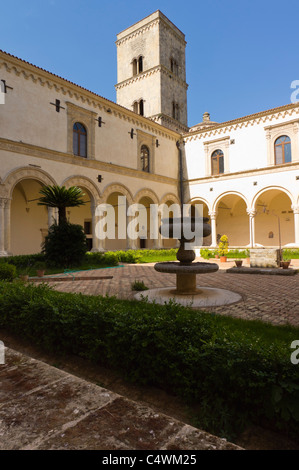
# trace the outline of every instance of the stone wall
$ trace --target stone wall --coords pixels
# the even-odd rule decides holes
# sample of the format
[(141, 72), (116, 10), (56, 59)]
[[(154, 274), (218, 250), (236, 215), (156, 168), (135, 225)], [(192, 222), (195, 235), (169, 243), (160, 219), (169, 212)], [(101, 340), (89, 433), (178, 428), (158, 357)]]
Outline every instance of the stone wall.
[(253, 267), (276, 268), (280, 266), (280, 250), (278, 249), (274, 249), (261, 248), (257, 249), (251, 249), (250, 252), (250, 266)]

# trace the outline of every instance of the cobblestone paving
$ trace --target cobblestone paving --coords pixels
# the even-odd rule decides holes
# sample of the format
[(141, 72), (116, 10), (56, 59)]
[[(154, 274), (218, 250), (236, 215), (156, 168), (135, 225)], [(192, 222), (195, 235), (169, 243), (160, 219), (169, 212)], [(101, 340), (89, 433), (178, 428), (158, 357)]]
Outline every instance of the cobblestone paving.
[[(260, 320), (277, 325), (290, 324), (299, 327), (299, 273), (294, 276), (288, 276), (257, 274), (236, 274), (226, 273), (226, 269), (234, 265), (229, 261), (225, 265), (221, 265), (217, 273), (197, 275), (197, 285), (204, 287), (215, 287), (230, 290), (240, 294), (243, 298), (240, 302), (228, 306), (216, 307), (205, 309), (219, 314), (251, 320)], [(56, 283), (55, 290), (69, 292), (80, 292), (87, 295), (104, 295), (115, 296), (122, 299), (132, 299), (135, 293), (131, 289), (131, 285), (135, 280), (143, 281), (149, 289), (171, 286), (175, 286), (175, 275), (155, 272), (153, 264), (127, 265), (119, 267), (90, 271), (80, 272), (80, 277), (84, 276), (88, 277), (101, 275), (105, 276), (112, 275), (114, 279), (69, 281)]]

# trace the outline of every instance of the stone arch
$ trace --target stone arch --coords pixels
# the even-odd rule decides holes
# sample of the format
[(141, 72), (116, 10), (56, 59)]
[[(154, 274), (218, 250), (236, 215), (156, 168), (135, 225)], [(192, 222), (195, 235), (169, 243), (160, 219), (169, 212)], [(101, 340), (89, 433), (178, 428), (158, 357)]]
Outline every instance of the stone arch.
[(293, 243), (295, 230), (294, 205), (295, 199), (291, 193), (285, 188), (278, 186), (270, 186), (258, 192), (253, 199), (252, 210), (254, 214), (255, 238), (255, 242), (262, 246), (266, 246), (279, 247)]
[(124, 185), (117, 183), (110, 183), (104, 190), (101, 197), (102, 202), (106, 202), (109, 196), (113, 193), (120, 193), (126, 196), (127, 201), (129, 205), (133, 204), (134, 200), (132, 195), (130, 191)]
[(6, 196), (11, 199), (14, 188), (20, 181), (26, 179), (33, 179), (39, 181), (43, 185), (53, 185), (57, 184), (52, 176), (51, 176), (43, 170), (39, 169), (35, 169), (26, 167), (21, 167), (10, 172), (6, 177), (3, 182), (5, 186)]
[(93, 201), (96, 205), (100, 203), (101, 195), (99, 190), (92, 180), (84, 176), (84, 177), (78, 175), (74, 175), (74, 176), (69, 177), (62, 182), (62, 186), (64, 186), (67, 188), (74, 186), (82, 187), (86, 188), (92, 197)]
[(243, 194), (237, 191), (227, 191), (218, 196), (214, 202), (213, 207), (213, 213), (211, 213), (211, 217), (215, 217), (214, 230), (214, 237), (213, 244), (218, 244), (222, 235), (226, 235), (228, 237), (230, 246), (247, 246), (250, 242), (250, 227), (248, 217), (248, 200)]
[(180, 202), (178, 198), (175, 194), (171, 193), (167, 193), (161, 198), (160, 203), (161, 204), (163, 204), (167, 202), (168, 201), (172, 201), (173, 203), (180, 204)]
[(153, 191), (149, 189), (141, 189), (135, 194), (134, 199), (135, 202), (138, 203), (140, 199), (145, 198), (145, 197), (150, 199), (152, 200), (154, 204), (159, 204), (159, 199), (154, 191)]
[[(279, 186), (267, 186), (269, 187), (265, 187), (256, 193), (252, 200), (251, 205), (252, 210), (254, 210), (257, 201), (260, 196), (267, 191), (273, 190), (277, 190), (283, 192), (290, 198), (292, 206), (293, 205), (295, 205), (295, 199), (290, 191), (283, 187)], [(298, 203), (299, 201), (299, 196), (298, 198)]]
[(221, 193), (214, 201), (212, 205), (212, 211), (215, 212), (217, 211), (217, 207), (222, 198), (226, 196), (233, 195), (237, 196), (244, 200), (245, 203), (247, 208), (249, 208), (249, 204), (247, 198), (241, 193), (237, 191), (226, 191), (228, 192)]

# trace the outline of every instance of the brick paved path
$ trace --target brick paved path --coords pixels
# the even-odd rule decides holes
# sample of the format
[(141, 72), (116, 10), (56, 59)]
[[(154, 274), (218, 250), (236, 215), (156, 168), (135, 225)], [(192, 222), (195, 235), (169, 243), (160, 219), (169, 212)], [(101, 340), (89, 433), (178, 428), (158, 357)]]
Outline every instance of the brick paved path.
[[(278, 325), (289, 324), (299, 327), (299, 304), (298, 300), (299, 288), (299, 274), (292, 276), (241, 274), (230, 274), (221, 268), (217, 273), (197, 275), (197, 285), (204, 287), (214, 287), (226, 289), (239, 293), (243, 298), (240, 302), (227, 306), (204, 309), (214, 312), (235, 317), (252, 320), (260, 320)], [(135, 293), (131, 289), (131, 285), (135, 280), (143, 281), (149, 289), (162, 287), (175, 286), (175, 275), (156, 272), (152, 264), (126, 265), (122, 267), (111, 268), (99, 270), (80, 272), (80, 276), (107, 276), (112, 275), (114, 279), (69, 281), (56, 283), (55, 290), (69, 292), (79, 292), (90, 295), (109, 295), (124, 299), (132, 299)], [(234, 263), (226, 263), (225, 268), (230, 267)]]

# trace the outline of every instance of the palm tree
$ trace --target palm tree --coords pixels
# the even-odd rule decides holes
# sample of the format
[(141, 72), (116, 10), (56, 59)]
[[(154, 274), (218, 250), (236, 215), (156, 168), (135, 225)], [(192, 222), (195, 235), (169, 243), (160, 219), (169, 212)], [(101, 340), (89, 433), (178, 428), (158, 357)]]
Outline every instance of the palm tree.
[(85, 195), (80, 187), (74, 186), (67, 188), (64, 186), (61, 187), (57, 185), (49, 185), (43, 187), (40, 191), (41, 196), (39, 199), (38, 205), (44, 205), (48, 207), (53, 207), (58, 208), (58, 225), (61, 225), (67, 221), (66, 214), (66, 207), (77, 207), (85, 204), (83, 198)]

